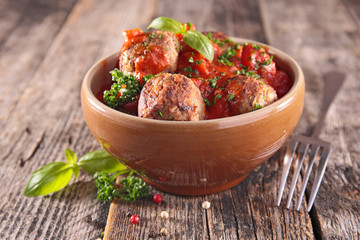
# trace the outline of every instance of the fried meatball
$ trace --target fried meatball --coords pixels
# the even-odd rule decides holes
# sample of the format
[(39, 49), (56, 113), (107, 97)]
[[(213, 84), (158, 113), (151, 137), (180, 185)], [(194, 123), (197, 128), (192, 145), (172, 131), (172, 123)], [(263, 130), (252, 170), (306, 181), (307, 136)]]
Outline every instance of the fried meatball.
[(138, 77), (150, 74), (154, 74), (169, 72), (174, 72), (176, 69), (179, 50), (179, 43), (175, 33), (164, 31), (154, 31), (148, 34), (149, 38), (144, 38), (144, 41), (135, 43), (120, 53), (119, 62), (119, 70), (127, 74), (132, 74)]
[(188, 121), (205, 120), (205, 104), (200, 92), (200, 91), (191, 80), (184, 76), (179, 74), (160, 74), (147, 81), (140, 94), (138, 109), (138, 117), (167, 120)]
[(272, 103), (277, 100), (276, 92), (271, 86), (267, 84), (262, 80), (256, 79), (252, 77), (242, 76), (237, 76), (228, 79), (229, 83), (225, 89), (228, 95), (229, 104), (229, 108), (232, 115), (236, 115), (252, 111), (266, 106)]

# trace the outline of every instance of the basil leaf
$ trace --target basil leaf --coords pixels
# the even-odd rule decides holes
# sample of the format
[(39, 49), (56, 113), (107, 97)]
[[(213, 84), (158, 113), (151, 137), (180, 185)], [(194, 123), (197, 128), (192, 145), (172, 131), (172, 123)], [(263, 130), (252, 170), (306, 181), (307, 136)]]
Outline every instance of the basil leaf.
[(63, 162), (54, 162), (43, 166), (39, 169), (33, 173), (24, 191), (24, 195), (29, 197), (33, 196), (48, 195), (48, 194), (59, 190), (66, 186), (70, 180), (72, 176), (73, 172), (73, 168), (70, 164)]
[(183, 34), (183, 38), (184, 42), (192, 48), (196, 50), (204, 56), (204, 57), (210, 61), (213, 61), (214, 55), (214, 51), (213, 46), (209, 39), (206, 36), (199, 32), (195, 30), (189, 30)]
[(68, 163), (72, 165), (74, 165), (77, 161), (77, 157), (75, 153), (71, 150), (67, 148), (65, 150), (65, 157)]
[(80, 171), (79, 166), (76, 164), (75, 164), (71, 167), (73, 167), (73, 171), (75, 178), (78, 178)]
[(104, 150), (100, 150), (98, 151), (90, 152), (82, 156), (79, 161), (78, 164), (82, 169), (91, 174), (93, 174), (98, 171), (106, 172), (108, 173), (112, 173), (126, 169), (126, 166), (125, 166), (118, 161), (110, 154), (106, 151)]
[(155, 19), (154, 19), (146, 29), (153, 28), (161, 30), (168, 31), (176, 33), (181, 33), (185, 32), (185, 26), (183, 26), (180, 22), (175, 20), (171, 18), (165, 17), (159, 17)]

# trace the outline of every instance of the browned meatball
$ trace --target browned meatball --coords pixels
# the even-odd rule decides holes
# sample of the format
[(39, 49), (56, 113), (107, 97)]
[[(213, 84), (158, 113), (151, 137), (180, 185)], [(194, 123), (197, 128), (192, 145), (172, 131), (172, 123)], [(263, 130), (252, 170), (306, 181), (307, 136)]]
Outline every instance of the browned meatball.
[(119, 70), (127, 74), (132, 74), (137, 76), (151, 74), (157, 74), (163, 72), (174, 72), (176, 69), (179, 50), (179, 43), (177, 38), (175, 34), (171, 32), (163, 31), (155, 31), (148, 33), (149, 37), (145, 38), (143, 42), (139, 42), (132, 45), (120, 53), (119, 62)]
[(205, 119), (205, 106), (204, 101), (199, 90), (191, 80), (184, 76), (179, 74), (161, 74), (154, 77), (147, 81), (142, 90), (140, 95), (138, 107), (138, 117), (167, 120), (190, 121), (202, 120)]
[(228, 95), (229, 107), (232, 115), (236, 115), (252, 111), (261, 108), (270, 104), (274, 102), (277, 98), (276, 91), (270, 86), (263, 81), (252, 77), (240, 76), (229, 78), (229, 82), (225, 90)]

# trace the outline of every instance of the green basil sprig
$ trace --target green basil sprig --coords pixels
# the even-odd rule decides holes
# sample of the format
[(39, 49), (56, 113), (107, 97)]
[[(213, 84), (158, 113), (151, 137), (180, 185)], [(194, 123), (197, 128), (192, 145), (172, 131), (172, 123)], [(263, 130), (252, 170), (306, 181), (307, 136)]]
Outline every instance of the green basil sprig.
[(93, 174), (96, 172), (114, 173), (126, 169), (124, 165), (119, 162), (107, 152), (105, 150), (101, 150), (88, 153), (81, 157), (79, 162), (75, 153), (69, 149), (65, 149), (65, 157), (68, 162), (54, 162), (43, 166), (34, 172), (30, 178), (24, 191), (23, 195), (30, 197), (45, 195), (58, 191), (66, 186), (71, 179), (72, 175), (74, 175), (76, 179), (78, 177), (80, 168), (89, 173)]
[(214, 55), (214, 51), (213, 46), (210, 40), (204, 35), (196, 30), (192, 30), (186, 31), (186, 26), (182, 25), (180, 22), (168, 17), (159, 17), (154, 19), (147, 28), (152, 28), (182, 34), (184, 42), (192, 48), (201, 53), (204, 57), (210, 61), (213, 61)]

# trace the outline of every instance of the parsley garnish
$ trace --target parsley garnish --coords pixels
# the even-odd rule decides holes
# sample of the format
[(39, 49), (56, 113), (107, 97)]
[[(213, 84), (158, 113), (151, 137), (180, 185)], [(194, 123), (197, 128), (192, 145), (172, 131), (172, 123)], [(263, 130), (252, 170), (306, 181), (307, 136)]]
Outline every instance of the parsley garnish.
[(232, 46), (228, 48), (225, 53), (219, 56), (218, 58), (218, 62), (224, 64), (222, 65), (233, 66), (233, 62), (232, 62), (229, 60), (230, 58), (235, 56), (237, 52), (236, 49), (235, 50), (233, 46)]
[(230, 101), (234, 99), (235, 96), (232, 94), (230, 92), (226, 101)]
[(260, 63), (258, 64), (265, 65), (270, 65), (274, 57), (272, 54), (271, 57), (267, 60), (262, 63)]
[(256, 73), (252, 71), (248, 71), (244, 69), (243, 68), (240, 72), (242, 76), (243, 75), (249, 77), (254, 77), (256, 79), (260, 79), (260, 76)]
[(200, 60), (196, 60), (195, 62), (198, 66), (199, 65), (205, 60), (198, 61)]
[(209, 82), (209, 86), (213, 88), (216, 86), (217, 82), (217, 81), (219, 78), (220, 77), (216, 76), (213, 78), (209, 78), (208, 81)]
[(258, 51), (262, 48), (262, 47), (256, 44), (252, 44), (252, 48), (253, 48)]
[(194, 71), (191, 67), (192, 66), (189, 66), (187, 67), (183, 70), (187, 73), (188, 73), (187, 77), (192, 78), (192, 74), (190, 73), (194, 73), (197, 78), (199, 75), (199, 71), (195, 69)]
[(188, 60), (189, 63), (194, 63), (194, 61), (193, 57), (190, 57)]
[(255, 107), (252, 111), (253, 111), (263, 108), (264, 106), (258, 103), (257, 104), (256, 102)]
[(204, 101), (206, 106), (210, 106), (211, 105), (208, 99), (204, 98), (203, 99)]
[(217, 99), (221, 98), (223, 96), (221, 94), (217, 94), (214, 98), (214, 106), (216, 103)]

